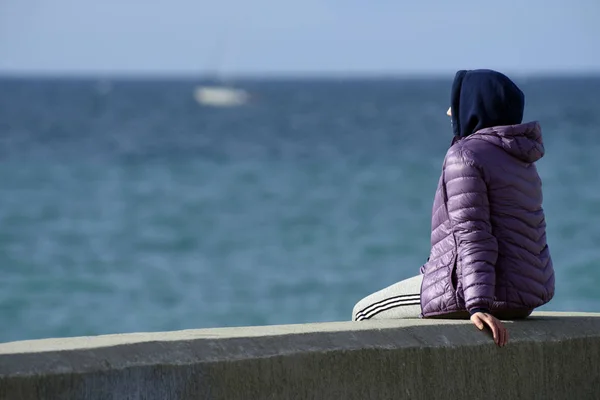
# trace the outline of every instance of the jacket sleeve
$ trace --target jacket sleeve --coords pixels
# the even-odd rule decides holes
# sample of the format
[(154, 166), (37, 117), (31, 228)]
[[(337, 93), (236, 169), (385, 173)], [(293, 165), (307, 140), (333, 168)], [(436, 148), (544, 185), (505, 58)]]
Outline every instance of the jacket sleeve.
[(498, 246), (496, 238), (492, 233), (487, 186), (481, 168), (477, 166), (473, 160), (461, 151), (448, 157), (445, 170), (445, 183), (447, 192), (448, 212), (453, 231), (457, 244), (459, 262), (462, 268), (462, 284), (466, 308), (471, 312), (478, 310), (490, 310), (494, 299), (496, 277), (495, 269), (498, 253)]

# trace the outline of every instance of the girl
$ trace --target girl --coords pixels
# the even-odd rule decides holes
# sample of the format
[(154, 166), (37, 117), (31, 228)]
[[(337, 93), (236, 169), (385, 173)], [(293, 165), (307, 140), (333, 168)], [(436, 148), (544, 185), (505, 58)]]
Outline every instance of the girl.
[(506, 75), (490, 70), (462, 70), (456, 73), (451, 92), (451, 106), (447, 113), (452, 119), (454, 138), (445, 158), (433, 205), (430, 257), (418, 276), (402, 281), (369, 296), (357, 303), (353, 311), (353, 320), (427, 317), (434, 318), (469, 318), (480, 330), (487, 326), (492, 331), (495, 342), (500, 346), (506, 345), (508, 334), (500, 319), (515, 319), (528, 317), (534, 309), (550, 301), (554, 294), (555, 285), (553, 265), (546, 240), (546, 225), (542, 202), (542, 184), (534, 163), (545, 155), (539, 122), (522, 123), (524, 108), (524, 94)]

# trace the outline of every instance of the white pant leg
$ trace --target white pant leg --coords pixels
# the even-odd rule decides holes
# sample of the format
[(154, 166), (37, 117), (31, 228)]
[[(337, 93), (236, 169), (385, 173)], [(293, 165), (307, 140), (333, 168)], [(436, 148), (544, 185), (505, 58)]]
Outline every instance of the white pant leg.
[(368, 296), (358, 302), (354, 307), (352, 314), (352, 320), (356, 321), (372, 319), (389, 319), (412, 318), (418, 318), (421, 312), (420, 297), (420, 292), (423, 275), (417, 275), (417, 276), (401, 281)]

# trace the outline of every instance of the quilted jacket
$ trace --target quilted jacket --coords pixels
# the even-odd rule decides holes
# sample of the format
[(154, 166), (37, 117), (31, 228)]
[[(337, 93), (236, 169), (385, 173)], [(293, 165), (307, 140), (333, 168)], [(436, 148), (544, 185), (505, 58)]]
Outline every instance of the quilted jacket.
[(545, 155), (540, 126), (536, 121), (529, 123), (483, 128), (465, 137), (458, 137), (447, 152), (434, 200), (432, 215), (431, 250), (428, 262), (420, 268), (423, 278), (421, 293), (422, 316), (427, 317), (477, 309), (487, 309), (491, 312), (506, 310), (531, 310), (548, 302), (554, 295), (554, 270), (546, 238), (546, 223), (542, 203), (542, 183), (534, 163)]

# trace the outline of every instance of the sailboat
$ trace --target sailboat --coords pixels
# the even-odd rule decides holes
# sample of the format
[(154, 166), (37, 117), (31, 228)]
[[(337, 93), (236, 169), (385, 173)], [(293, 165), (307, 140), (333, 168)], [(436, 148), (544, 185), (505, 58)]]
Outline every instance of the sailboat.
[[(222, 68), (216, 68), (214, 84), (210, 85), (204, 85), (196, 87), (194, 91), (194, 98), (200, 105), (216, 107), (229, 107), (240, 106), (246, 103), (249, 99), (249, 94), (243, 89), (233, 87), (225, 77)], [(219, 49), (223, 57), (224, 48), (223, 44), (217, 48)]]

